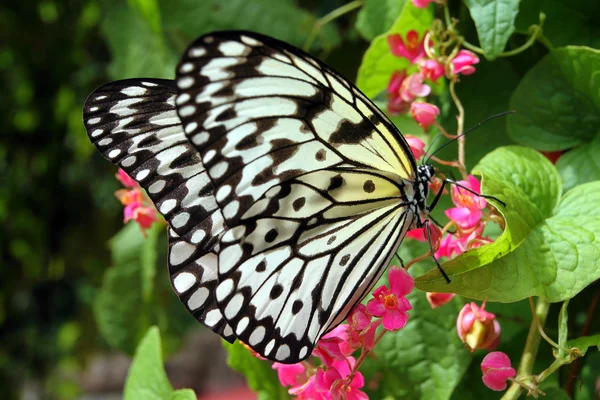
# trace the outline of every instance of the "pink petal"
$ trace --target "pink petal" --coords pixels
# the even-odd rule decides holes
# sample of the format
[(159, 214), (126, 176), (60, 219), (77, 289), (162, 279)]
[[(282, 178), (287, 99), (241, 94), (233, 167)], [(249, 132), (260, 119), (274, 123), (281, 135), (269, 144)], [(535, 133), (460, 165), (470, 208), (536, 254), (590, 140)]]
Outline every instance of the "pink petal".
[(458, 226), (463, 229), (469, 229), (477, 226), (482, 216), (482, 212), (478, 209), (472, 209), (465, 207), (457, 207), (455, 208), (451, 208), (444, 211), (445, 214), (448, 218), (457, 223)]
[(397, 267), (391, 267), (389, 271), (388, 276), (390, 287), (390, 292), (394, 294), (399, 297), (403, 297), (409, 294), (413, 290), (414, 286), (414, 281), (412, 277), (405, 269)]
[(396, 310), (388, 310), (383, 316), (383, 325), (385, 329), (392, 331), (398, 330), (404, 327), (408, 320), (408, 316), (406, 313)]
[(370, 313), (375, 316), (380, 317), (384, 315), (386, 311), (386, 309), (383, 303), (377, 299), (371, 299), (367, 304), (367, 308)]
[(455, 296), (455, 294), (451, 293), (428, 292), (427, 291), (426, 297), (432, 309), (440, 307), (450, 302)]
[(282, 386), (294, 386), (298, 384), (299, 375), (305, 373), (305, 368), (302, 363), (292, 364), (283, 364), (275, 362), (271, 367), (277, 371), (278, 377)]
[(510, 360), (506, 354), (501, 352), (492, 352), (487, 355), (484, 358), (481, 365), (483, 375), (482, 379), (485, 385), (489, 388), (496, 391), (501, 391), (505, 389), (507, 385), (506, 380), (516, 376), (516, 371), (511, 366)]

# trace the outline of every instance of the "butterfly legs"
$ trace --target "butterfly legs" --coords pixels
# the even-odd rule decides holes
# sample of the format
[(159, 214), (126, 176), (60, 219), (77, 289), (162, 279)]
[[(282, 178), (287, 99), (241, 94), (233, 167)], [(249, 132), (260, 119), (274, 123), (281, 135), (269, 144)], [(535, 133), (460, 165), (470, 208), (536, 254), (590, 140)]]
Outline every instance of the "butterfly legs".
[(480, 194), (469, 188), (460, 184), (454, 180), (446, 178), (442, 181), (442, 185), (439, 191), (437, 192), (435, 197), (431, 204), (428, 207), (428, 212), (434, 209), (440, 199), (446, 184), (450, 184), (454, 185), (475, 195), (479, 197), (482, 197), (486, 199), (491, 199), (496, 201), (506, 207), (506, 203), (497, 198), (493, 196), (484, 195)]

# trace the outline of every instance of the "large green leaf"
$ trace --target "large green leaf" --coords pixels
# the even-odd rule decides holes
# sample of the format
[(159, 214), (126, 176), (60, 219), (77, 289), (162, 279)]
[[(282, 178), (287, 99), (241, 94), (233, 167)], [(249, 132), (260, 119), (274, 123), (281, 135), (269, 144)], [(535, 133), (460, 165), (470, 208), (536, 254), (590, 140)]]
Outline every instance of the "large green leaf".
[(152, 318), (148, 309), (156, 265), (156, 256), (157, 240), (163, 227), (157, 224), (147, 231), (147, 239), (142, 235), (137, 224), (129, 223), (110, 242), (113, 261), (113, 266), (106, 271), (103, 283), (93, 305), (94, 314), (100, 331), (107, 342), (113, 347), (131, 354), (137, 342), (150, 326)]
[(163, 365), (160, 335), (159, 331), (157, 327), (151, 327), (140, 342), (137, 348), (126, 380), (123, 398), (126, 400), (136, 400), (140, 399), (155, 400), (193, 400), (197, 398), (194, 392), (189, 389), (185, 389), (174, 391), (166, 375)]
[(377, 36), (386, 32), (392, 25), (400, 13), (407, 0), (367, 0), (357, 15), (356, 28), (363, 37), (369, 41), (371, 41)]
[(551, 52), (527, 73), (512, 96), (511, 107), (518, 112), (509, 117), (508, 126), (509, 135), (515, 142), (545, 151), (561, 150), (590, 142), (599, 132), (600, 116), (600, 50), (583, 47), (568, 46)]
[[(218, 30), (241, 29), (254, 31), (272, 36), (301, 48), (315, 26), (317, 17), (288, 0), (254, 0), (250, 2), (246, 0), (205, 0), (201, 1), (191, 0), (160, 0), (163, 19), (163, 28), (172, 39), (183, 41), (185, 46), (189, 41), (205, 33)], [(321, 29), (313, 45), (314, 49), (335, 47), (340, 43), (340, 37), (334, 25), (328, 24)]]
[(413, 309), (409, 312), (410, 316), (407, 326), (398, 332), (387, 332), (375, 349), (375, 355), (361, 369), (365, 374), (367, 382), (375, 379), (379, 386), (376, 390), (369, 390), (371, 398), (437, 399), (441, 400), (449, 398), (471, 361), (471, 353), (464, 348), (456, 333), (456, 318), (462, 306), (462, 302), (458, 298), (438, 309), (431, 308), (422, 292), (414, 291), (408, 297)]
[(464, 253), (442, 265), (453, 282), (447, 284), (437, 271), (432, 270), (416, 279), (417, 288), (428, 291), (452, 292), (476, 299), (504, 302), (510, 302), (533, 296), (542, 296), (553, 302), (569, 299), (600, 277), (600, 267), (597, 262), (600, 257), (600, 185), (598, 181), (577, 186), (561, 197), (561, 182), (557, 171), (547, 159), (534, 150), (517, 146), (508, 146), (490, 153), (475, 168), (473, 172), (482, 176), (483, 192), (501, 199), (507, 203), (506, 207), (498, 206), (506, 221), (506, 230), (494, 243)]
[(238, 341), (232, 344), (222, 341), (223, 345), (228, 353), (227, 364), (233, 369), (244, 375), (250, 388), (258, 395), (258, 399), (286, 399), (290, 397), (286, 390), (279, 382), (277, 374), (271, 367), (272, 362), (258, 359), (246, 348)]
[(596, 47), (600, 47), (600, 26), (597, 22), (597, 18), (600, 13), (600, 2), (584, 0), (573, 1), (553, 0), (529, 0), (521, 2), (515, 24), (517, 33), (529, 34), (528, 29), (531, 25), (539, 24), (540, 13), (545, 14), (545, 21), (543, 27), (543, 34), (551, 43), (555, 47), (570, 45), (582, 45)]
[[(142, 10), (130, 6), (125, 2), (105, 1), (105, 13), (101, 26), (104, 35), (111, 51), (112, 60), (109, 70), (111, 76), (115, 79), (119, 79), (140, 77), (173, 78), (175, 66), (178, 60), (176, 54), (167, 48), (163, 37), (154, 20), (160, 17), (152, 16), (153, 11), (151, 6)], [(141, 6), (146, 1), (136, 0), (135, 4)]]
[(596, 180), (600, 180), (600, 134), (589, 143), (583, 144), (569, 151), (560, 157), (556, 164), (558, 170), (563, 181), (564, 190), (569, 190), (575, 186), (584, 183)]
[(357, 85), (368, 97), (374, 97), (386, 89), (393, 71), (405, 69), (410, 65), (408, 60), (394, 56), (391, 52), (386, 39), (388, 35), (398, 33), (401, 37), (406, 38), (407, 33), (412, 30), (417, 31), (422, 39), (427, 30), (430, 29), (433, 19), (433, 12), (431, 8), (424, 9), (420, 9), (414, 6), (411, 1), (406, 1), (401, 13), (387, 32), (375, 38), (365, 53), (361, 64), (358, 71), (357, 81)]
[(475, 23), (479, 38), (480, 44), (485, 53), (486, 58), (493, 60), (503, 51), (509, 38), (513, 32), (515, 28), (514, 22), (519, 10), (519, 4), (520, 0), (464, 0), (465, 4), (469, 10)]

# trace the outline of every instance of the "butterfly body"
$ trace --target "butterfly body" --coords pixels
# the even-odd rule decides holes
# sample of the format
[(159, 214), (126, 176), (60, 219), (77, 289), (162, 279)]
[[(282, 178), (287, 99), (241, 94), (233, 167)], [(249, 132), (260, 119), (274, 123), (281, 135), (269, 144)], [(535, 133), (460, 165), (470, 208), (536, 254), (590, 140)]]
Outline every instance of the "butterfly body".
[(196, 318), (228, 340), (238, 338), (265, 357), (284, 363), (297, 362), (309, 356), (320, 337), (343, 321), (354, 306), (366, 296), (386, 268), (409, 228), (420, 227), (430, 210), (426, 203), (434, 168), (428, 165), (418, 166), (405, 139), (384, 114), (352, 84), (322, 62), (287, 44), (253, 32), (216, 32), (200, 38), (187, 48), (176, 70), (176, 81), (144, 79), (115, 82), (99, 88), (87, 99), (83, 117), (91, 139), (109, 160), (119, 165), (146, 190), (171, 227), (169, 269), (175, 292)]

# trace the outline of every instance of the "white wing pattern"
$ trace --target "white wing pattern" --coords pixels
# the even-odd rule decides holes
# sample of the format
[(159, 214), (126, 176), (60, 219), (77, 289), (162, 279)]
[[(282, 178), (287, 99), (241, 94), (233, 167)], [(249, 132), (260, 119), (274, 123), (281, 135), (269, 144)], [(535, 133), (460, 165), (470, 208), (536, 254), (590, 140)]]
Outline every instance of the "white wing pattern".
[(143, 187), (171, 227), (169, 234), (169, 271), (174, 289), (186, 307), (198, 320), (229, 341), (235, 340), (231, 329), (223, 319), (214, 299), (214, 292), (217, 282), (216, 252), (218, 248), (218, 241), (224, 230), (222, 215), (215, 202), (212, 185), (202, 164), (199, 153), (189, 142), (183, 132), (182, 126), (175, 110), (176, 87), (173, 81), (154, 79), (131, 79), (109, 83), (99, 88), (87, 98), (84, 108), (84, 121), (89, 137), (105, 157), (122, 168)]
[(284, 363), (295, 363), (309, 356), (320, 337), (345, 319), (350, 310), (368, 293), (388, 264), (406, 232), (418, 218), (415, 205), (417, 172), (415, 160), (405, 140), (389, 120), (354, 86), (329, 67), (300, 50), (277, 40), (249, 32), (218, 32), (201, 37), (187, 49), (177, 69), (178, 93), (176, 107), (186, 135), (197, 149), (215, 189), (216, 201), (228, 228), (221, 238), (218, 259), (218, 286), (215, 293), (217, 304), (236, 336), (265, 357)]

